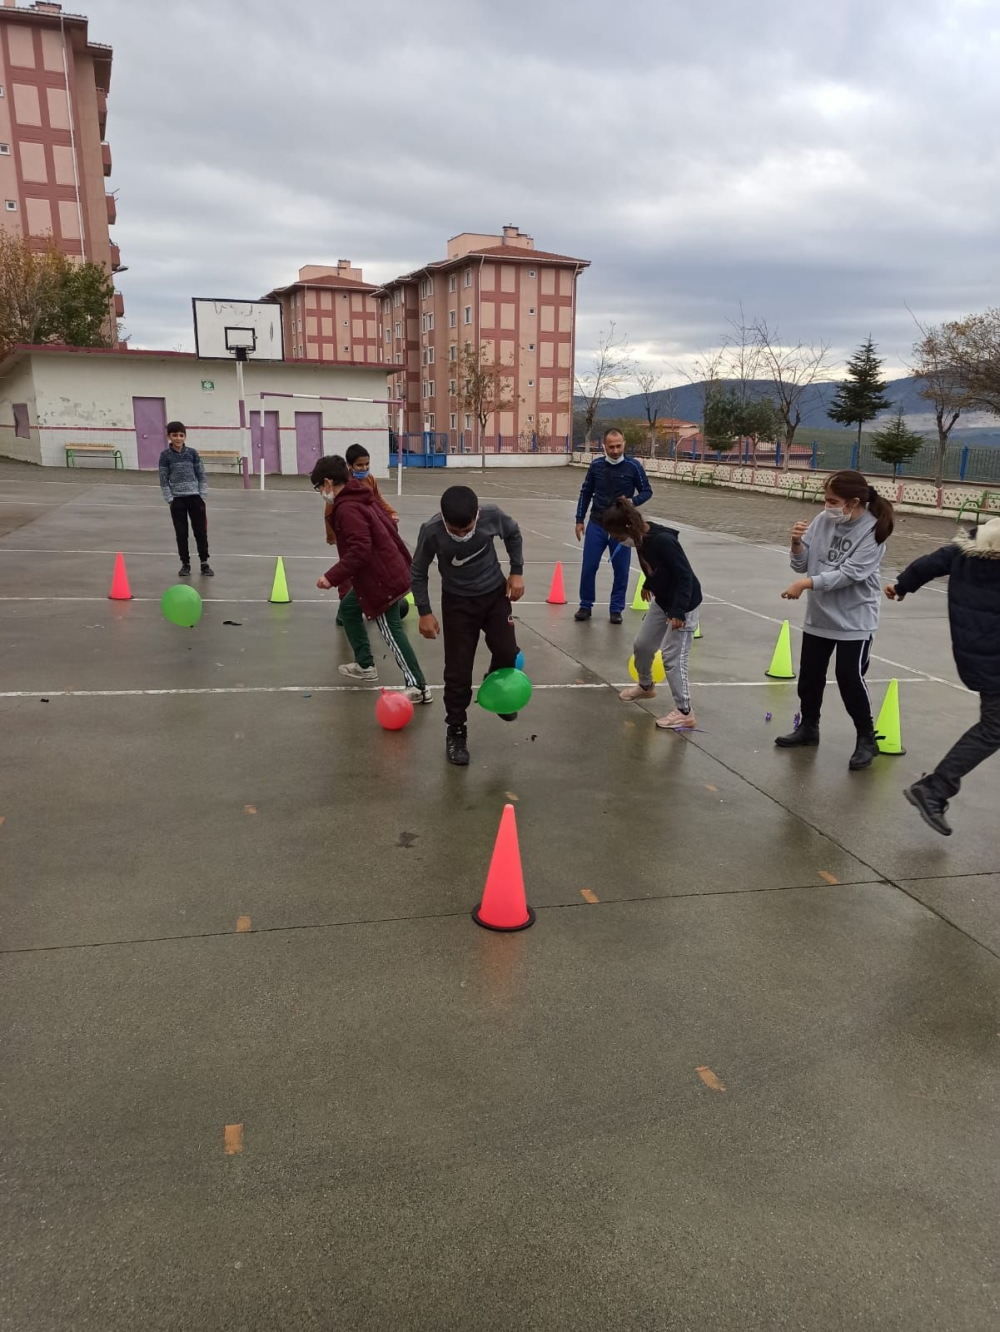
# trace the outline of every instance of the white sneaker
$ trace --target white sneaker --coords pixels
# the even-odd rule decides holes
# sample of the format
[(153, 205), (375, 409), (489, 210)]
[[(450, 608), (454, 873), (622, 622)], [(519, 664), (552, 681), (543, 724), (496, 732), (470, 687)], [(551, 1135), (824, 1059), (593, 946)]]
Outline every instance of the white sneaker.
[(415, 688), (408, 688), (403, 691), (405, 695), (414, 705), (425, 704), (430, 704), (434, 701), (432, 693), (427, 686), (422, 689), (414, 687)]
[(378, 673), (375, 666), (364, 668), (356, 663), (339, 665), (338, 669), (341, 674), (349, 678), (361, 681), (378, 681)]
[(693, 711), (685, 714), (676, 709), (667, 715), (656, 720), (656, 726), (662, 729), (680, 730), (697, 729), (697, 720)]
[(651, 699), (656, 697), (656, 688), (652, 686), (648, 689), (644, 689), (639, 683), (625, 688), (620, 693), (619, 698), (624, 701), (636, 701), (642, 699)]

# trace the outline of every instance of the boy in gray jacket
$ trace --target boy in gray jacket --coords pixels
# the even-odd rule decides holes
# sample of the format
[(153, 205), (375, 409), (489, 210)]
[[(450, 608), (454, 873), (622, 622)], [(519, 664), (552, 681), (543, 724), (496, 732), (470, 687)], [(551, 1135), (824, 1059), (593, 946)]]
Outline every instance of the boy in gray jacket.
[(829, 662), (836, 651), (836, 678), (844, 705), (856, 727), (857, 743), (849, 764), (850, 770), (868, 769), (879, 751), (874, 727), (870, 695), (865, 684), (874, 632), (878, 627), (881, 591), (879, 573), (884, 553), (884, 543), (893, 530), (893, 508), (859, 473), (849, 470), (833, 474), (825, 484), (825, 508), (811, 523), (797, 522), (791, 532), (791, 568), (803, 575), (780, 595), (785, 599), (796, 600), (806, 591), (810, 593), (804, 628), (798, 687), (802, 717), (792, 733), (776, 738), (777, 747), (816, 746), (819, 742), (819, 721)]
[[(496, 505), (480, 506), (476, 493), (466, 486), (452, 486), (442, 493), (439, 513), (421, 526), (411, 566), (411, 586), (418, 614), (420, 635), (432, 640), (442, 631), (429, 601), (428, 570), (436, 557), (442, 578), (442, 614), (444, 641), (444, 697), (447, 727), (446, 752), (449, 762), (464, 767), (470, 760), (467, 744), (467, 710), (471, 701), (473, 665), (481, 633), (492, 655), (490, 671), (514, 666), (518, 653), (511, 604), (524, 594), (522, 541), (519, 525)], [(510, 560), (510, 576), (505, 578), (493, 543), (498, 536), (503, 540)], [(504, 720), (513, 720), (516, 714), (501, 715)]]
[(191, 572), (188, 537), (188, 520), (194, 534), (203, 576), (215, 576), (210, 566), (207, 532), (207, 512), (204, 498), (207, 493), (207, 481), (204, 466), (197, 451), (186, 445), (186, 429), (183, 423), (174, 420), (167, 425), (169, 447), (161, 453), (159, 461), (159, 482), (164, 500), (170, 505), (180, 563), (179, 577), (188, 577)]

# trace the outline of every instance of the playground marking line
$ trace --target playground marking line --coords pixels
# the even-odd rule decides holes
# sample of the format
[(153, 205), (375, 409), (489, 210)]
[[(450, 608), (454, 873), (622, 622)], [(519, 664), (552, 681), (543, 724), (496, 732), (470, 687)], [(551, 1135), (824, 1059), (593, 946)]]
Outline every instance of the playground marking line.
[(726, 1092), (726, 1086), (708, 1066), (699, 1066), (695, 1070), (705, 1085), (710, 1089), (717, 1092)]
[(224, 1125), (224, 1151), (227, 1156), (235, 1155), (243, 1153), (244, 1142), (243, 1123), (237, 1124)]

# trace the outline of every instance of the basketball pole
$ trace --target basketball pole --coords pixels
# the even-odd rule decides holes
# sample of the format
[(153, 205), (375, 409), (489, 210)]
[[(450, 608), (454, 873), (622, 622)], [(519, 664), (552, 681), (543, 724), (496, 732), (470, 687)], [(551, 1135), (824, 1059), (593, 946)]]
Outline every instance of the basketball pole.
[(397, 496), (402, 496), (402, 479), (404, 438), (403, 434), (404, 424), (404, 408), (401, 400), (397, 414)]
[(246, 412), (243, 364), (246, 354), (244, 348), (238, 348), (236, 354), (236, 369), (239, 415), (239, 425), (241, 433), (241, 466), (243, 489), (250, 489), (250, 467), (252, 459), (252, 437), (249, 432)]

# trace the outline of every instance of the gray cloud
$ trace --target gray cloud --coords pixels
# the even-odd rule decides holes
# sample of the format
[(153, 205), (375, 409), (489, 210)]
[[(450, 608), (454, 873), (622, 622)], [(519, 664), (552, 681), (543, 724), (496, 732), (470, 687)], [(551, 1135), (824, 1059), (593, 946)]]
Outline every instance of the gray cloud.
[(782, 0), (756, 7), (728, 0), (708, 6), (586, 0), (422, 0), (371, 0), (362, 6), (231, 0), (152, 6), (135, 0), (90, 0), (91, 34), (116, 48), (108, 122), (120, 202), (116, 236), (131, 271), (121, 279), (136, 344), (191, 347), (190, 296), (254, 296), (293, 278), (299, 264), (350, 258), (377, 281), (443, 254), (447, 236), (516, 222), (541, 246), (592, 260), (581, 282), (581, 357), (611, 317), (650, 361), (682, 362), (717, 340), (739, 307), (765, 317), (792, 341), (830, 341), (841, 355), (871, 331), (895, 366), (903, 364), (914, 334), (907, 303), (924, 318), (939, 319), (996, 303), (1000, 185), (995, 137), (1000, 20), (994, 0)]

